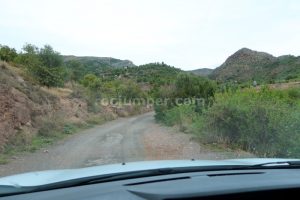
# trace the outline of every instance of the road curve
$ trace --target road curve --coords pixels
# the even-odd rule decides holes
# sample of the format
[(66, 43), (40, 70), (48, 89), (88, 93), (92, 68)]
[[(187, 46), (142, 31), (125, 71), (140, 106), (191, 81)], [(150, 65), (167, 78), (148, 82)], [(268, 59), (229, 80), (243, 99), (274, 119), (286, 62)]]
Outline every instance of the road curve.
[(57, 169), (76, 168), (107, 164), (136, 161), (151, 160), (180, 159), (219, 159), (240, 157), (239, 153), (227, 152), (212, 152), (200, 146), (197, 142), (193, 141), (191, 135), (176, 132), (173, 128), (164, 127), (154, 122), (153, 112), (129, 118), (121, 118), (107, 123), (81, 132), (73, 135), (51, 146), (46, 149), (42, 149), (34, 153), (29, 153), (19, 157), (5, 165), (0, 165), (0, 177), (24, 172)]

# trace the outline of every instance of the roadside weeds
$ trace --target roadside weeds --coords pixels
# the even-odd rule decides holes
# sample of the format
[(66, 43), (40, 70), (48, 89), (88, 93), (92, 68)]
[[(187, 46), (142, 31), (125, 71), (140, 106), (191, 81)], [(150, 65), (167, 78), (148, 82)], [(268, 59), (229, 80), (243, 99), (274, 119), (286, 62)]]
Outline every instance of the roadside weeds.
[[(13, 143), (8, 144), (5, 149), (3, 153), (0, 154), (0, 166), (8, 163), (12, 160), (27, 153), (32, 153), (38, 150), (45, 148), (44, 152), (47, 153), (47, 147), (57, 142), (82, 131), (93, 127), (96, 125), (100, 125), (115, 119), (111, 118), (102, 116), (93, 116), (87, 120), (83, 123), (64, 123), (61, 129), (59, 130), (52, 129), (52, 130), (47, 129), (47, 133), (38, 131), (35, 135), (30, 138), (28, 142), (25, 142), (24, 134), (20, 133), (18, 139)], [(21, 142), (16, 142), (19, 140)]]

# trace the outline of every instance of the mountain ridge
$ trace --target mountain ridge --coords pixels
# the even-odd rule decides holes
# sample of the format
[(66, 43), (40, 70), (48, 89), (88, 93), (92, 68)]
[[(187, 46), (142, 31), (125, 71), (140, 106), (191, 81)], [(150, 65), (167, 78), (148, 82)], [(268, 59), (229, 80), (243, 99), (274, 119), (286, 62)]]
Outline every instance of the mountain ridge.
[(294, 79), (300, 78), (300, 56), (286, 55), (279, 56), (277, 57), (265, 52), (258, 51), (252, 50), (248, 48), (242, 48), (237, 51), (228, 57), (223, 64), (213, 70), (208, 76), (211, 78), (220, 82), (232, 81), (245, 82), (255, 80), (262, 82), (270, 82)]
[(66, 62), (74, 60), (79, 62), (84, 65), (90, 65), (102, 67), (112, 67), (119, 68), (128, 67), (132, 67), (136, 66), (132, 61), (125, 59), (127, 60), (116, 59), (118, 58), (106, 57), (88, 56), (81, 56), (67, 55), (63, 55), (64, 62)]

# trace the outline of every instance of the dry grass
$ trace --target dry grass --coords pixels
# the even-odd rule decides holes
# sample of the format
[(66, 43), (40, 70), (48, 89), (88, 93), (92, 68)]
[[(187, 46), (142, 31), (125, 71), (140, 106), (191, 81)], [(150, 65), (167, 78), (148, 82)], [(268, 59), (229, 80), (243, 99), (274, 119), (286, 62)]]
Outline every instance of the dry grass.
[(5, 65), (6, 63), (6, 68), (7, 68), (12, 71), (19, 75), (22, 75), (23, 71), (22, 68), (14, 67), (16, 66), (8, 65), (6, 62)]
[(292, 82), (284, 83), (272, 84), (271, 83), (270, 88), (275, 89), (285, 89), (297, 87), (300, 87), (300, 81), (296, 82)]
[[(266, 85), (271, 89), (278, 89), (283, 90), (291, 88), (295, 88), (300, 87), (300, 81), (296, 81), (294, 82), (280, 83), (270, 84)], [(262, 86), (257, 86), (256, 89), (258, 90), (262, 88)]]
[(46, 92), (56, 96), (59, 97), (66, 97), (70, 96), (73, 92), (71, 89), (65, 88), (52, 88), (42, 87), (41, 89)]
[(0, 61), (0, 69), (7, 69), (8, 65), (6, 62)]

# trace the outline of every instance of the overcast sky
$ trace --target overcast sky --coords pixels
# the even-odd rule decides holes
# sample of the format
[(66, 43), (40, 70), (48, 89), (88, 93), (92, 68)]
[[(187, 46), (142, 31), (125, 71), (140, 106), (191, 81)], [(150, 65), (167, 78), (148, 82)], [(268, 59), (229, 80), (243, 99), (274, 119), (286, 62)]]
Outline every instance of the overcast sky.
[(5, 44), (20, 50), (24, 43), (32, 43), (38, 46), (49, 44), (62, 54), (84, 56), (105, 56), (131, 60), (136, 64), (141, 64), (158, 61), (166, 63), (184, 69), (193, 69), (205, 67), (213, 68), (221, 64), (231, 54), (243, 47), (247, 47), (256, 50), (268, 52), (276, 56), (286, 54), (300, 55), (300, 1), (296, 0), (207, 0), (78, 0), (51, 0), (47, 1), (41, 0), (0, 0), (0, 44)]

